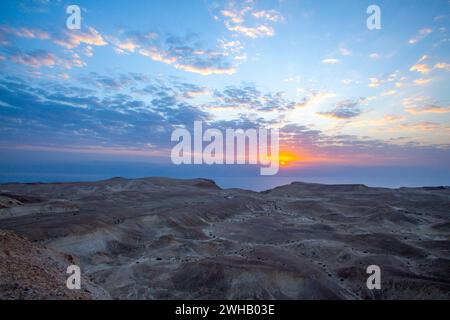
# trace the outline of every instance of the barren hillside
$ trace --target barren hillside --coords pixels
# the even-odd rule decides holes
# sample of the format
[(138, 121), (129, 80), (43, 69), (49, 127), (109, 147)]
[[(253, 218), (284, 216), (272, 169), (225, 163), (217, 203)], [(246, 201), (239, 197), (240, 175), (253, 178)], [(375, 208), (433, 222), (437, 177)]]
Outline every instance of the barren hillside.
[[(65, 265), (69, 256), (80, 265), (84, 276), (101, 292), (100, 286), (113, 298), (128, 299), (384, 299), (410, 298), (415, 299), (450, 298), (450, 191), (449, 187), (388, 189), (367, 187), (363, 185), (328, 185), (295, 183), (260, 193), (237, 189), (221, 190), (212, 180), (179, 180), (152, 178), (132, 180), (116, 178), (104, 181), (80, 183), (28, 184), (0, 184), (0, 229), (12, 231), (0, 233), (4, 239), (0, 251), (0, 298), (104, 298), (102, 294), (85, 297), (83, 291), (60, 294), (65, 288)], [(366, 288), (366, 267), (373, 264), (379, 265), (382, 271), (382, 290), (371, 291)], [(35, 295), (27, 294), (25, 278), (30, 265), (44, 269), (55, 277), (38, 276), (39, 291), (30, 285)], [(43, 261), (46, 256), (55, 256), (58, 262)]]

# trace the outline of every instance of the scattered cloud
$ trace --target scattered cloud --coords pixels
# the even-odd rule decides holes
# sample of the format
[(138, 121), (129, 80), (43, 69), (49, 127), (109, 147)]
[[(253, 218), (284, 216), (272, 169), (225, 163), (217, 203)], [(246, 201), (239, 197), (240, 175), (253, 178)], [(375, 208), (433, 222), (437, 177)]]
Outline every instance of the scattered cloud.
[[(0, 106), (8, 106), (8, 110), (0, 114), (1, 128), (0, 142), (12, 141), (20, 135), (21, 143), (37, 147), (51, 146), (56, 150), (68, 145), (73, 151), (84, 150), (88, 153), (100, 152), (121, 154), (151, 149), (170, 150), (170, 134), (176, 127), (183, 126), (190, 128), (194, 120), (201, 120), (213, 127), (219, 128), (233, 126), (248, 128), (271, 124), (257, 116), (249, 117), (242, 115), (235, 121), (226, 121), (213, 118), (214, 110), (210, 113), (199, 105), (195, 106), (194, 101), (198, 95), (207, 95), (212, 92), (207, 88), (169, 78), (164, 81), (142, 74), (129, 73), (113, 75), (88, 74), (78, 80), (79, 85), (47, 81), (43, 83), (35, 82), (32, 87), (25, 80), (0, 78)], [(402, 155), (408, 160), (422, 148), (412, 144), (400, 149), (396, 144), (371, 138), (345, 134), (329, 135), (310, 126), (288, 123), (280, 127), (282, 145), (291, 145), (293, 150), (302, 150), (313, 155), (314, 161), (329, 161), (333, 163), (345, 160), (354, 163), (357, 158), (366, 159), (380, 156), (379, 150), (383, 150), (389, 159)], [(290, 100), (281, 92), (264, 92), (251, 85), (244, 85), (237, 87), (229, 87), (221, 91), (212, 93), (212, 101), (217, 101), (230, 106), (238, 103), (250, 108), (259, 101), (259, 109), (269, 110), (295, 108), (295, 102)], [(335, 109), (322, 115), (335, 119), (353, 119), (362, 113), (359, 106), (365, 99), (343, 100), (335, 105)], [(396, 129), (411, 132), (417, 130), (438, 131), (446, 128), (438, 123), (421, 121), (401, 124), (395, 123)], [(382, 118), (386, 121), (398, 122), (404, 119), (400, 116), (392, 115)], [(329, 93), (316, 92), (316, 99), (333, 95)], [(136, 89), (130, 95), (125, 93), (128, 89)], [(141, 100), (138, 94), (146, 95)], [(424, 150), (434, 150), (431, 146)], [(86, 79), (94, 79), (91, 83)]]
[(354, 81), (353, 79), (343, 79), (342, 78), (341, 83), (345, 85), (349, 85), (355, 82)]
[(322, 63), (327, 64), (336, 64), (340, 62), (340, 60), (338, 59), (333, 58), (330, 58), (322, 60)]
[(352, 54), (352, 53), (353, 52), (348, 49), (344, 47), (340, 47), (339, 50), (340, 54), (344, 56), (348, 56)]
[(287, 98), (286, 97), (284, 92), (270, 92), (264, 93), (251, 84), (247, 84), (240, 86), (230, 86), (221, 91), (216, 90), (214, 93), (215, 100), (209, 104), (209, 107), (216, 108), (235, 108), (262, 111), (283, 111), (299, 107), (303, 107), (303, 105)]
[(301, 78), (300, 76), (290, 76), (292, 77), (288, 77), (284, 79), (283, 78), (283, 82), (289, 83), (293, 83), (296, 82), (296, 83), (300, 82)]
[(420, 73), (425, 74), (429, 73), (431, 70), (427, 64), (414, 64), (410, 69), (410, 71), (415, 71)]
[(84, 44), (92, 46), (103, 46), (107, 45), (107, 43), (103, 36), (93, 27), (87, 27), (87, 32), (79, 31), (80, 30), (72, 31), (65, 31), (62, 36), (55, 37), (53, 40), (55, 43), (67, 49), (73, 49), (77, 47), (81, 44)]
[(108, 41), (113, 45), (114, 49), (118, 54), (129, 53), (133, 53), (142, 46), (134, 39), (130, 38), (127, 38), (123, 40), (119, 40), (118, 38), (114, 37), (107, 37)]
[(420, 131), (418, 132), (424, 131), (426, 132), (438, 130), (442, 128), (442, 125), (438, 123), (434, 122), (426, 121), (420, 121), (422, 122), (407, 123), (399, 124), (398, 128), (402, 130), (409, 131)]
[(433, 70), (443, 70), (450, 71), (450, 64), (443, 62), (436, 63), (433, 67), (430, 67), (425, 61), (429, 60), (429, 58), (426, 54), (419, 59), (417, 63), (410, 68), (410, 71), (415, 71), (423, 74), (427, 74)]
[(226, 7), (222, 9), (216, 17), (221, 17), (226, 28), (230, 31), (236, 34), (251, 38), (271, 37), (275, 35), (275, 31), (273, 24), (280, 22), (284, 20), (283, 16), (277, 11), (272, 9), (270, 10), (256, 10), (253, 6), (253, 1), (233, 1), (228, 3)]
[(421, 107), (417, 108), (412, 108), (405, 110), (408, 111), (410, 113), (415, 114), (434, 113), (449, 113), (450, 111), (450, 106), (445, 107), (437, 105), (433, 105), (429, 104), (431, 105), (425, 105)]
[[(236, 73), (236, 65), (246, 59), (242, 44), (238, 40), (218, 42), (218, 50), (206, 49), (202, 48), (197, 34), (189, 34), (183, 37), (167, 34), (158, 34), (154, 32), (121, 32), (121, 37), (103, 35), (93, 27), (87, 27), (82, 30), (66, 30), (59, 34), (53, 34), (39, 29), (25, 28), (15, 28), (7, 26), (0, 26), (0, 34), (9, 34), (19, 37), (48, 40), (72, 52), (83, 44), (78, 52), (88, 57), (93, 57), (94, 47), (111, 45), (117, 54), (136, 53), (156, 61), (171, 65), (175, 68), (184, 71), (204, 75), (221, 74), (230, 75)], [(50, 66), (64, 63), (62, 60), (57, 61), (55, 54), (48, 54), (45, 60), (41, 52), (38, 58), (32, 56), (18, 55), (14, 56), (16, 62), (36, 67), (42, 65)], [(273, 21), (277, 20), (275, 12), (269, 11), (257, 11), (254, 19)], [(72, 62), (74, 67), (80, 58)], [(72, 64), (66, 63), (66, 68)], [(261, 33), (265, 31), (260, 28)], [(43, 60), (41, 62), (35, 59)]]
[(86, 46), (83, 50), (84, 55), (88, 56), (89, 57), (93, 57), (94, 53), (93, 47), (91, 46)]
[(434, 69), (440, 69), (448, 71), (450, 71), (450, 64), (448, 63), (440, 62), (442, 63), (439, 63), (435, 64)]
[(260, 19), (268, 21), (276, 22), (283, 21), (284, 18), (282, 17), (280, 13), (275, 10), (259, 10), (261, 11), (252, 12), (252, 15), (257, 18)]
[(36, 39), (45, 40), (50, 38), (50, 34), (49, 33), (39, 29), (33, 28), (28, 28), (24, 27), (20, 28), (15, 28), (8, 26), (4, 25), (0, 25), (0, 32), (13, 35), (17, 37), (19, 37), (31, 39)]
[(264, 25), (260, 25), (255, 27), (248, 27), (240, 25), (236, 25), (234, 26), (227, 26), (228, 30), (236, 32), (244, 35), (251, 38), (268, 37), (272, 37), (275, 33), (273, 28), (269, 26)]
[(386, 96), (391, 96), (396, 94), (397, 93), (396, 90), (388, 90), (383, 92), (379, 95), (383, 97)]
[(409, 70), (412, 71), (418, 72), (424, 74), (430, 73), (431, 69), (428, 65), (429, 64), (424, 63), (427, 59), (428, 61), (428, 57), (427, 55), (423, 55), (417, 62), (416, 64), (412, 66)]
[(334, 109), (326, 112), (319, 112), (316, 114), (326, 117), (334, 119), (340, 119), (338, 120), (349, 119), (354, 118), (360, 115), (362, 111), (360, 107), (360, 102), (364, 99), (360, 99), (356, 100), (344, 100), (337, 103)]
[[(386, 75), (382, 75), (381, 77), (373, 77), (369, 78), (369, 83), (368, 87), (373, 88), (377, 88), (385, 84), (394, 82), (398, 80), (399, 73), (397, 71), (394, 72)], [(399, 79), (402, 81), (406, 79), (404, 78)]]
[(183, 37), (172, 35), (160, 35), (153, 32), (144, 33), (130, 32), (124, 39), (110, 38), (112, 44), (118, 54), (129, 53), (137, 53), (152, 60), (170, 65), (177, 69), (207, 76), (207, 75), (220, 74), (230, 75), (236, 73), (236, 66), (231, 63), (229, 57), (231, 52), (240, 52), (240, 42), (219, 42), (219, 50), (205, 49), (199, 45), (198, 36), (194, 34), (189, 34)]
[[(56, 82), (34, 83), (32, 88), (24, 79), (5, 80), (0, 78), (0, 104), (12, 105), (11, 111), (0, 113), (0, 120), (3, 124), (0, 129), (2, 141), (13, 141), (10, 137), (20, 135), (22, 141), (36, 145), (68, 145), (75, 147), (82, 145), (96, 145), (105, 147), (143, 148), (148, 149), (149, 145), (157, 146), (162, 148), (170, 146), (170, 135), (176, 126), (183, 125), (190, 126), (194, 120), (208, 121), (210, 115), (188, 103), (183, 94), (183, 84), (177, 87), (171, 86), (169, 92), (164, 84), (157, 82), (152, 83), (153, 92), (146, 97), (145, 101), (134, 98), (130, 95), (111, 90), (99, 92), (95, 84), (87, 83), (83, 79), (79, 79), (83, 86), (66, 85)], [(134, 78), (143, 78), (138, 74), (118, 75), (118, 82), (126, 80), (130, 82), (128, 86), (135, 85), (137, 81), (131, 82)], [(107, 76), (94, 74), (85, 78), (96, 77), (105, 87), (113, 86)], [(93, 90), (85, 88), (92, 85)]]
[(433, 80), (430, 78), (419, 78), (421, 79), (417, 79), (413, 81), (415, 83), (413, 84), (420, 85), (424, 85), (428, 84)]
[(405, 108), (405, 111), (411, 114), (417, 115), (426, 114), (435, 114), (450, 113), (450, 106), (443, 106), (439, 105), (434, 101), (430, 98), (422, 96), (411, 98), (406, 98), (402, 100), (402, 103)]
[(430, 28), (424, 28), (420, 30), (419, 30), (418, 34), (409, 40), (409, 44), (415, 44), (417, 43), (433, 32), (434, 31)]
[(71, 58), (68, 59), (59, 57), (53, 53), (43, 50), (39, 50), (27, 52), (22, 52), (18, 50), (14, 50), (9, 57), (15, 63), (24, 65), (29, 66), (33, 68), (50, 67), (50, 68), (58, 66), (62, 67), (66, 69), (70, 69), (74, 67), (84, 67), (85, 64), (80, 58), (77, 54), (73, 54)]
[(371, 88), (378, 88), (382, 83), (382, 81), (377, 78), (369, 78), (369, 80), (370, 82), (368, 86)]
[(312, 107), (324, 102), (329, 99), (336, 97), (336, 93), (328, 91), (311, 90), (309, 93), (306, 97), (301, 100), (301, 102), (297, 102), (298, 107), (299, 106), (306, 107)]

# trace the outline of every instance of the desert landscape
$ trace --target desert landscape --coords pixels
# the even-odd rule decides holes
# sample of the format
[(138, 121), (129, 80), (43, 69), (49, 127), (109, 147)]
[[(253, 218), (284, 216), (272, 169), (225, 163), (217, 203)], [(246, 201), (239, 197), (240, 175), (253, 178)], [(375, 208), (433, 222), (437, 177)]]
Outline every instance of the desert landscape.
[[(0, 184), (0, 299), (353, 299), (450, 299), (450, 187), (397, 188), (371, 188), (364, 185), (326, 185), (297, 182), (261, 192), (238, 189), (221, 189), (213, 181), (205, 179), (179, 180), (164, 178), (125, 179), (115, 178), (99, 182)], [(82, 290), (66, 289), (66, 267), (72, 264), (80, 265), (82, 272)], [(381, 267), (381, 290), (368, 290), (366, 267), (374, 264)]]

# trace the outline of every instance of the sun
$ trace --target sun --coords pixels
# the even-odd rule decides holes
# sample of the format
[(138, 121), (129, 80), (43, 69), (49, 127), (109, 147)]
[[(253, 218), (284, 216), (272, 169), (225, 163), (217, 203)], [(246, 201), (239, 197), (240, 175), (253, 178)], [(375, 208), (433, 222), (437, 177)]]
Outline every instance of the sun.
[(283, 151), (280, 151), (277, 158), (271, 156), (267, 156), (266, 161), (278, 161), (279, 165), (283, 167), (288, 167), (293, 166), (297, 163), (301, 161), (303, 159), (294, 152), (285, 150), (281, 150)]
[(290, 151), (281, 151), (279, 155), (279, 162), (281, 166), (289, 166), (291, 163), (296, 162), (300, 160), (300, 157), (296, 155), (296, 154)]

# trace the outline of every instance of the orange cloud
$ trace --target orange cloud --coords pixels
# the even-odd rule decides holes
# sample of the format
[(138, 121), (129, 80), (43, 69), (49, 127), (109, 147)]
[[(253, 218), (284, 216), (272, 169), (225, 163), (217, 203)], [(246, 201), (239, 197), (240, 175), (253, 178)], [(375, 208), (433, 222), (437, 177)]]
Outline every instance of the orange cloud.
[(55, 43), (68, 49), (72, 49), (77, 47), (82, 43), (94, 46), (103, 46), (107, 45), (107, 43), (101, 34), (97, 30), (92, 27), (88, 27), (88, 32), (81, 32), (79, 31), (65, 32), (66, 38), (59, 38), (54, 40)]
[(410, 71), (415, 71), (420, 73), (425, 74), (429, 73), (431, 71), (430, 67), (426, 64), (419, 63), (414, 65), (410, 68)]

